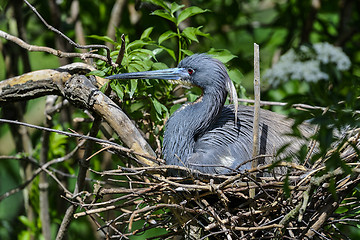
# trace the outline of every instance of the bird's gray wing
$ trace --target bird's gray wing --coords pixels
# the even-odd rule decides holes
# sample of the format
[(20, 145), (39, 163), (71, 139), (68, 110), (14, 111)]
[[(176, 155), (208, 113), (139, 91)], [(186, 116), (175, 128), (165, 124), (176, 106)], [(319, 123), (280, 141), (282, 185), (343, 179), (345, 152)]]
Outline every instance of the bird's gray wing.
[[(231, 105), (225, 106), (219, 118), (213, 126), (204, 134), (197, 139), (195, 145), (193, 154), (189, 157), (188, 161), (189, 167), (197, 169), (204, 172), (215, 173), (222, 173), (229, 172), (229, 169), (247, 169), (251, 168), (251, 163), (241, 164), (251, 159), (253, 146), (253, 107), (239, 106), (237, 127), (235, 127), (234, 116), (234, 110)], [(265, 110), (261, 110), (260, 115), (260, 127), (259, 131), (260, 137), (260, 150), (259, 154), (264, 155), (275, 155), (277, 149), (289, 143), (287, 152), (291, 154), (295, 153), (301, 146), (301, 140), (292, 138), (288, 134), (292, 132), (291, 129), (293, 122), (281, 115)], [(263, 158), (261, 163), (269, 163), (273, 161), (272, 157)], [(309, 136), (311, 128), (304, 128), (305, 134)]]

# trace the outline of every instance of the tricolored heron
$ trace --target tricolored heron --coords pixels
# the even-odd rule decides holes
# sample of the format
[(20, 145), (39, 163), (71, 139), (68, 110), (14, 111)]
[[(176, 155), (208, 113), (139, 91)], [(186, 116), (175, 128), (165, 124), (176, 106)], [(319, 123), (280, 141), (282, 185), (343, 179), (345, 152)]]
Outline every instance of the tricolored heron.
[[(240, 105), (235, 109), (234, 105), (224, 105), (228, 92), (237, 100), (235, 89), (224, 65), (219, 61), (205, 54), (194, 54), (181, 61), (177, 68), (142, 72), (119, 74), (106, 77), (110, 79), (164, 79), (172, 82), (194, 85), (202, 89), (203, 94), (196, 102), (185, 104), (167, 120), (163, 143), (163, 154), (167, 164), (172, 165), (185, 166), (206, 173), (216, 173), (220, 174), (229, 173), (236, 169), (240, 170), (251, 168), (251, 163), (242, 164), (252, 158), (253, 134), (253, 107)], [(297, 152), (302, 144), (301, 140), (289, 136), (293, 122), (281, 115), (267, 110), (261, 110), (259, 130), (260, 134), (260, 155), (275, 155), (277, 150), (286, 144), (290, 144), (286, 149), (287, 153), (293, 154)], [(312, 127), (301, 126), (303, 134), (309, 136)], [(270, 163), (274, 158), (264, 158), (263, 163)], [(237, 118), (234, 116), (237, 111)]]

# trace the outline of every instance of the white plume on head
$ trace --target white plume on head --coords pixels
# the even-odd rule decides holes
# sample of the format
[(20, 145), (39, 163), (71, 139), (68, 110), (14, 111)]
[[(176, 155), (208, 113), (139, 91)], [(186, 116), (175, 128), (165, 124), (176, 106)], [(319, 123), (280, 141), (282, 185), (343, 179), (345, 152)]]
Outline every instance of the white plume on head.
[(226, 83), (227, 89), (229, 93), (230, 97), (230, 100), (233, 102), (235, 110), (235, 127), (237, 123), (238, 102), (238, 98), (236, 90), (234, 85), (231, 79), (229, 78), (228, 78)]

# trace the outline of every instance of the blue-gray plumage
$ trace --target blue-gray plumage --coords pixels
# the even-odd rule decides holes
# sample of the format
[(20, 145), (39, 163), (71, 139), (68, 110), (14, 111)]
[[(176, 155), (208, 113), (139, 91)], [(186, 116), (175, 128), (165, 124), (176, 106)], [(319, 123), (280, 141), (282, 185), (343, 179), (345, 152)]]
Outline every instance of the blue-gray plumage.
[[(234, 169), (247, 169), (251, 168), (251, 163), (242, 164), (252, 158), (253, 140), (253, 107), (239, 105), (237, 110), (233, 105), (224, 106), (228, 92), (237, 100), (233, 85), (223, 64), (219, 61), (204, 54), (195, 54), (181, 61), (177, 68), (163, 70), (121, 74), (111, 76), (107, 79), (163, 79), (198, 86), (204, 91), (202, 97), (195, 102), (186, 104), (176, 111), (167, 121), (163, 144), (163, 154), (167, 164), (172, 165), (186, 166), (207, 173), (230, 173)], [(276, 155), (276, 150), (286, 144), (290, 144), (286, 150), (287, 154), (292, 154), (298, 151), (302, 143), (300, 140), (287, 136), (291, 133), (292, 121), (279, 114), (265, 110), (260, 111), (260, 154)], [(306, 137), (311, 134), (312, 128), (308, 126), (302, 126), (300, 130)], [(263, 163), (271, 163), (274, 158), (267, 157), (262, 159)], [(237, 111), (237, 118), (234, 116)]]

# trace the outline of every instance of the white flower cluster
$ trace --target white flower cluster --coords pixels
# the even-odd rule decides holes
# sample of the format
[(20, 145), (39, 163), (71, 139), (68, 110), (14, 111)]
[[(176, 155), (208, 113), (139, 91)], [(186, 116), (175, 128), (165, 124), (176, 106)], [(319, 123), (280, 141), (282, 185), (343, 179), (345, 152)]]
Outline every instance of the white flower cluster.
[(324, 43), (317, 43), (313, 45), (313, 49), (303, 44), (297, 52), (293, 49), (290, 50), (282, 56), (280, 58), (279, 62), (266, 72), (264, 78), (268, 80), (271, 85), (276, 86), (282, 82), (285, 82), (291, 79), (297, 80), (301, 80), (309, 82), (316, 82), (320, 80), (329, 80), (329, 75), (321, 70), (321, 64), (334, 64), (338, 71), (342, 71), (349, 70), (351, 63), (349, 59), (340, 48), (326, 42)]

